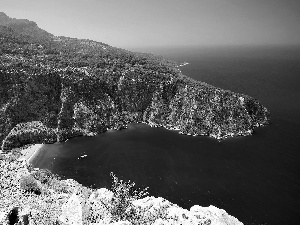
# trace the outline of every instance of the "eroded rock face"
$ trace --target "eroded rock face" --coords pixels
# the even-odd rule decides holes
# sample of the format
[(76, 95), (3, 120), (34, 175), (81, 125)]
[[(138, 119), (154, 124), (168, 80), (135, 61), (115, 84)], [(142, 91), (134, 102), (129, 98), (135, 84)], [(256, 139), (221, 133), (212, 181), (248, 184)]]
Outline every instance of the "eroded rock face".
[(144, 217), (145, 221), (150, 221), (154, 224), (188, 224), (200, 224), (223, 225), (239, 225), (243, 224), (234, 217), (227, 214), (226, 211), (213, 206), (207, 207), (193, 206), (190, 210), (184, 209), (162, 198), (146, 197), (147, 198), (140, 199), (133, 202), (133, 205), (138, 208), (141, 213)]
[(110, 205), (113, 197), (113, 193), (105, 188), (101, 188), (96, 191), (90, 195), (89, 200), (90, 207), (91, 211), (90, 217), (93, 221), (97, 221), (99, 223), (108, 224), (112, 222), (112, 216), (110, 212)]
[(70, 225), (83, 225), (83, 216), (82, 205), (80, 200), (76, 194), (74, 193), (69, 199), (67, 203), (65, 203), (62, 207), (62, 214), (59, 218), (59, 220), (65, 224)]
[(220, 209), (214, 206), (204, 207), (197, 205), (193, 206), (192, 206), (190, 210), (191, 213), (198, 218), (199, 217), (204, 217), (209, 218), (209, 219), (211, 222), (211, 224), (228, 225), (230, 224), (235, 225), (242, 224), (238, 219), (226, 213), (228, 212), (224, 211), (226, 210)]
[(111, 128), (116, 129), (125, 128), (128, 123), (146, 123), (152, 126), (160, 126), (170, 129), (177, 129), (181, 134), (198, 135), (208, 135), (215, 138), (220, 139), (232, 136), (247, 135), (251, 134), (254, 128), (268, 123), (270, 113), (258, 101), (248, 96), (227, 91), (191, 79), (181, 74), (177, 63), (149, 54), (135, 53), (115, 48), (99, 42), (61, 37), (55, 37), (39, 28), (36, 24), (26, 20), (16, 20), (3, 15), (0, 18), (0, 140), (2, 144), (2, 150), (8, 150), (29, 143), (51, 143), (82, 135), (94, 135)]
[(199, 224), (204, 225), (243, 225), (240, 221), (234, 217), (227, 214), (226, 211), (213, 206), (203, 207), (196, 205), (189, 210), (181, 208), (177, 205), (170, 202), (160, 197), (159, 198), (151, 197), (147, 197), (133, 201), (131, 206), (124, 211), (129, 215), (127, 217), (128, 221), (124, 221), (117, 223), (113, 222), (110, 212), (111, 205), (113, 204), (113, 193), (105, 188), (102, 188), (92, 193), (89, 199), (90, 208), (93, 213), (93, 218), (94, 224), (139, 224), (180, 225), (180, 224), (189, 225)]
[[(217, 225), (241, 225), (242, 223), (232, 216), (228, 215), (225, 210), (219, 209), (213, 206), (203, 207), (197, 205), (190, 208), (190, 210), (182, 208), (162, 198), (148, 197), (136, 200), (130, 197), (130, 204), (120, 204), (116, 200), (117, 196), (110, 190), (103, 188), (94, 190), (84, 187), (74, 180), (58, 180), (47, 183), (40, 183), (44, 194), (40, 195), (24, 195), (20, 188), (19, 179), (23, 174), (34, 173), (27, 170), (27, 164), (23, 164), (24, 160), (12, 162), (8, 161), (10, 153), (5, 155), (6, 160), (0, 159), (0, 176), (2, 179), (0, 183), (0, 224), (14, 223), (17, 221), (23, 224), (80, 224), (84, 225), (123, 224), (127, 225), (131, 224), (135, 225), (140, 224), (164, 224), (172, 225), (177, 224), (192, 225), (197, 224), (206, 225), (210, 224)], [(123, 207), (119, 214), (115, 214), (114, 210), (115, 206)]]
[(19, 221), (20, 221), (22, 225), (29, 225), (30, 223), (30, 217), (31, 213), (29, 208), (27, 207), (23, 209), (20, 213), (19, 217)]

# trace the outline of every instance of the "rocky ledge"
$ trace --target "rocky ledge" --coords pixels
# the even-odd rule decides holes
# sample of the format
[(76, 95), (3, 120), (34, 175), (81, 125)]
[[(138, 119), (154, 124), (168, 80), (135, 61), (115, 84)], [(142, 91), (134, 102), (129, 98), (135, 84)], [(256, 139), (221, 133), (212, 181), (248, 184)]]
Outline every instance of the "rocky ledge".
[(154, 224), (155, 225), (172, 225), (181, 224), (190, 225), (194, 224), (205, 225), (241, 225), (242, 223), (234, 217), (229, 215), (223, 210), (213, 206), (203, 207), (196, 205), (190, 208), (190, 210), (184, 209), (162, 198), (149, 197), (143, 197), (144, 195), (131, 194), (133, 185), (122, 181), (118, 181), (114, 176), (115, 185), (109, 190), (104, 188), (98, 189), (90, 189), (83, 186), (73, 180), (62, 180), (48, 171), (35, 169), (28, 164), (25, 159), (16, 155), (15, 149), (12, 153), (0, 155), (0, 175), (1, 179), (0, 188), (0, 225), (13, 224), (21, 224), (26, 225), (30, 224), (83, 225), (101, 225), (105, 224), (126, 225)]
[(242, 136), (251, 134), (254, 128), (269, 123), (269, 111), (255, 99), (249, 96), (214, 87), (205, 83), (193, 80), (183, 75), (178, 68), (181, 64), (150, 54), (130, 52), (122, 49), (115, 48), (101, 42), (63, 37), (56, 37), (39, 28), (36, 23), (25, 20), (12, 19), (1, 12), (0, 21), (0, 134), (1, 149), (5, 151), (31, 143), (51, 143), (82, 135), (94, 135), (110, 129), (124, 129), (128, 123), (142, 123), (178, 130), (181, 134), (198, 135), (205, 135), (220, 139), (235, 136)]

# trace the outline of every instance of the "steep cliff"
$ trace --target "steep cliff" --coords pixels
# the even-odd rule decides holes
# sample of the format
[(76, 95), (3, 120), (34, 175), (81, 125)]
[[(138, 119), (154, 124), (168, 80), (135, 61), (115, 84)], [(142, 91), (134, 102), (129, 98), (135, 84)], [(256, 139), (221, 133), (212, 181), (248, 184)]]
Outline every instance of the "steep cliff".
[(197, 224), (202, 225), (242, 225), (243, 223), (223, 210), (213, 206), (205, 207), (195, 205), (188, 209), (184, 209), (160, 197), (141, 196), (137, 197), (135, 193), (141, 193), (129, 182), (124, 182), (117, 179), (117, 183), (113, 183), (111, 190), (103, 188), (99, 189), (91, 189), (83, 186), (74, 180), (70, 179), (66, 180), (62, 180), (51, 172), (46, 170), (36, 170), (29, 166), (24, 158), (16, 158), (16, 155), (9, 153), (2, 156), (0, 153), (0, 224), (33, 224), (82, 225), (94, 225), (107, 224), (118, 225), (122, 224), (131, 225), (183, 225), (193, 225)]
[(254, 128), (269, 123), (269, 111), (255, 99), (249, 96), (220, 89), (184, 76), (177, 68), (179, 64), (161, 57), (143, 53), (136, 53), (112, 47), (106, 44), (94, 41), (54, 36), (39, 28), (34, 22), (10, 18), (3, 13), (0, 13), (0, 140), (2, 144), (1, 148), (6, 151), (29, 143), (51, 143), (82, 135), (94, 135), (105, 131), (110, 128), (119, 129), (125, 128), (128, 123), (146, 123), (152, 126), (162, 126), (168, 129), (177, 129), (181, 134), (200, 135), (207, 135), (218, 139), (222, 139), (227, 137), (251, 134)]

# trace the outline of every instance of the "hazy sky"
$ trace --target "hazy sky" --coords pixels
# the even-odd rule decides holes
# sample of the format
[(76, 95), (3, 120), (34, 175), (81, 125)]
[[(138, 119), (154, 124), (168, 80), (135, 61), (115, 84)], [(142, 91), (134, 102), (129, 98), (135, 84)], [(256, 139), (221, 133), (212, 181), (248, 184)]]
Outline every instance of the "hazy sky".
[(187, 45), (255, 45), (268, 44), (274, 45), (285, 44), (295, 44), (300, 45), (300, 0), (0, 0), (0, 11), (5, 12), (8, 16), (16, 18), (25, 18), (37, 22), (39, 27), (57, 36), (61, 35), (65, 36), (90, 39), (103, 42), (117, 47), (126, 48), (137, 47)]

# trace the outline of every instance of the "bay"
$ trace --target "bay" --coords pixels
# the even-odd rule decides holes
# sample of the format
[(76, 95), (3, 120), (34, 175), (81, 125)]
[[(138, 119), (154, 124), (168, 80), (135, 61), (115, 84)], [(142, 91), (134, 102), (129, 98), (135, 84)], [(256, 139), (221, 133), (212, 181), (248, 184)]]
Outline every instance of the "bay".
[[(299, 142), (300, 132), (299, 126), (300, 120), (300, 51), (297, 47), (260, 47), (186, 48), (150, 49), (148, 50), (182, 62), (186, 60), (189, 64), (180, 68), (183, 74), (218, 87), (250, 95), (257, 99), (271, 111), (271, 125), (256, 129), (252, 136), (231, 138), (221, 142), (208, 137), (196, 137), (180, 135), (175, 131), (171, 131), (161, 128), (152, 128), (144, 124), (130, 124), (128, 129), (119, 131), (111, 131), (92, 137), (73, 138), (64, 143), (58, 143), (45, 146), (41, 154), (33, 162), (33, 166), (41, 168), (47, 168), (65, 178), (72, 178), (83, 184), (94, 188), (109, 187), (111, 182), (110, 172), (114, 172), (121, 179), (134, 181), (138, 187), (149, 187), (150, 194), (157, 197), (161, 196), (182, 207), (188, 208), (196, 204), (203, 206), (214, 205), (225, 210), (231, 215), (236, 217), (245, 224), (297, 224), (300, 218), (300, 162)], [(84, 154), (88, 155), (83, 160), (79, 157)]]

